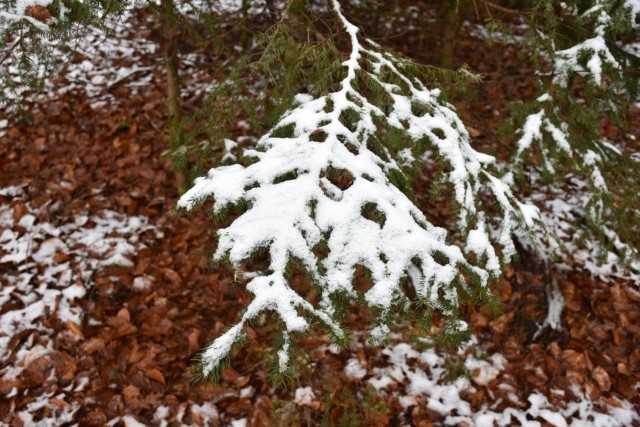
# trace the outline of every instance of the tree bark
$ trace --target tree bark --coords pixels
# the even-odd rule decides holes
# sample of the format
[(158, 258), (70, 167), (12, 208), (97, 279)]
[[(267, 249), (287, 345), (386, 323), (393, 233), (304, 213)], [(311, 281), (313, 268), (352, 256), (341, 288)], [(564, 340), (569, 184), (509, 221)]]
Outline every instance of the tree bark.
[[(178, 53), (178, 32), (171, 24), (168, 17), (174, 9), (173, 0), (161, 0), (162, 15), (163, 53), (165, 64), (165, 70), (167, 82), (167, 111), (169, 131), (169, 143), (171, 150), (176, 150), (183, 144), (182, 109), (180, 95), (179, 62)], [(182, 193), (187, 190), (186, 185), (185, 168), (182, 162), (173, 161), (178, 190)]]
[(440, 56), (440, 65), (442, 68), (453, 69), (455, 60), (455, 52), (460, 25), (459, 0), (446, 0), (444, 6), (444, 13), (441, 25), (441, 33), (443, 36), (443, 44)]

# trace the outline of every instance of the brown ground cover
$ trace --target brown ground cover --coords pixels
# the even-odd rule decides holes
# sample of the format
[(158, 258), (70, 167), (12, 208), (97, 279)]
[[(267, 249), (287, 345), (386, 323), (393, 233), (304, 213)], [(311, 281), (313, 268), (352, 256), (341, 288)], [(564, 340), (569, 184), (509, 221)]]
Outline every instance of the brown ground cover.
[[(106, 211), (147, 218), (151, 227), (138, 229), (136, 250), (129, 256), (130, 265), (103, 265), (83, 261), (101, 256), (88, 250), (81, 256), (53, 250), (57, 263), (69, 262), (73, 286), (84, 287), (86, 294), (70, 303), (81, 310), (81, 321), (61, 321), (56, 305), (46, 309), (41, 331), (29, 327), (10, 337), (8, 354), (0, 362), (0, 423), (11, 425), (32, 425), (23, 413), (30, 413), (32, 422), (69, 411), (70, 419), (58, 421), (60, 425), (104, 425), (111, 420), (118, 425), (135, 425), (128, 415), (147, 425), (226, 425), (243, 417), (249, 426), (318, 424), (385, 425), (440, 425), (444, 416), (426, 407), (424, 396), (415, 396), (415, 403), (405, 407), (398, 398), (407, 394), (402, 380), (379, 392), (368, 383), (373, 368), (390, 365), (380, 347), (364, 347), (365, 314), (355, 306), (347, 322), (355, 333), (352, 350), (332, 351), (325, 336), (298, 337), (294, 366), (298, 370), (289, 387), (275, 387), (269, 379), (269, 356), (275, 332), (267, 326), (248, 330), (249, 343), (235, 355), (218, 384), (189, 384), (191, 359), (206, 344), (234, 322), (238, 313), (250, 298), (232, 272), (208, 263), (213, 249), (212, 228), (203, 208), (188, 217), (173, 214), (178, 196), (172, 167), (160, 156), (167, 146), (161, 131), (164, 123), (164, 76), (155, 70), (150, 84), (135, 94), (126, 85), (109, 88), (116, 102), (93, 109), (89, 97), (77, 90), (47, 102), (27, 104), (20, 116), (12, 118), (0, 139), (0, 187), (20, 186), (20, 194), (0, 193), (0, 203), (11, 216), (17, 238), (30, 232), (20, 224), (25, 215), (34, 215), (36, 224), (69, 224), (84, 216), (99, 217)], [(507, 362), (503, 370), (487, 380), (478, 379), (478, 373), (469, 372), (473, 389), (462, 395), (475, 410), (489, 404), (497, 412), (508, 406), (527, 406), (527, 397), (535, 391), (544, 394), (553, 405), (587, 398), (616, 408), (623, 399), (640, 409), (640, 290), (618, 278), (607, 281), (593, 277), (578, 266), (569, 272), (547, 271), (537, 260), (523, 252), (520, 261), (507, 270), (497, 293), (504, 302), (503, 315), (492, 319), (483, 307), (468, 306), (465, 311), (484, 353), (501, 353)], [(526, 73), (513, 45), (495, 45), (492, 49), (463, 31), (456, 60), (487, 76), (473, 100), (456, 102), (467, 124), (475, 130), (478, 149), (500, 153), (494, 131), (505, 114), (506, 101), (532, 95), (532, 78), (519, 78)], [(417, 60), (434, 62), (439, 42), (427, 32), (410, 31), (401, 38), (389, 40)], [(547, 287), (554, 278), (566, 302), (560, 330), (546, 329), (534, 338), (537, 327), (547, 316)], [(20, 263), (0, 263), (0, 284), (6, 289), (10, 275), (18, 276)], [(350, 358), (356, 358), (368, 373), (358, 380), (343, 371)], [(316, 392), (309, 403), (294, 403), (296, 389), (309, 386)], [(24, 301), (11, 297), (0, 308), (0, 315), (20, 308)], [(416, 185), (424, 209), (433, 209), (425, 195), (427, 184), (425, 179)], [(37, 289), (47, 265), (35, 265), (36, 273), (28, 284)], [(640, 112), (632, 110), (632, 130), (638, 136)], [(46, 240), (35, 237), (29, 263)], [(5, 373), (17, 366), (22, 371), (13, 379)], [(430, 212), (445, 221), (449, 212)], [(55, 280), (44, 285), (55, 289)]]

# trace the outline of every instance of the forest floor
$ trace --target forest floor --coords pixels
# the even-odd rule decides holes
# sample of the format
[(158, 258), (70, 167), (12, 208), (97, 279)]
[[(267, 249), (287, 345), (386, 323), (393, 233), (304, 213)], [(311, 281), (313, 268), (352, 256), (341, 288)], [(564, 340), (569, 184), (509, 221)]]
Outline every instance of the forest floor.
[[(588, 425), (617, 426), (640, 425), (640, 279), (616, 271), (612, 265), (596, 266), (589, 251), (572, 247), (559, 261), (546, 263), (522, 250), (520, 260), (508, 269), (495, 292), (503, 302), (503, 314), (493, 319), (483, 307), (468, 305), (463, 312), (473, 329), (473, 338), (459, 353), (431, 348), (410, 322), (394, 330), (390, 347), (366, 346), (366, 313), (355, 305), (346, 322), (354, 333), (350, 349), (332, 348), (326, 335), (297, 337), (290, 384), (279, 388), (270, 379), (275, 331), (268, 323), (247, 330), (249, 341), (231, 360), (218, 384), (190, 384), (192, 357), (233, 322), (251, 298), (233, 272), (210, 264), (215, 232), (204, 208), (187, 217), (174, 214), (178, 195), (172, 165), (160, 155), (165, 151), (165, 78), (156, 46), (150, 39), (153, 27), (143, 14), (134, 14), (109, 45), (96, 34), (84, 55), (76, 55), (64, 74), (49, 82), (47, 93), (24, 105), (19, 114), (0, 116), (0, 425), (23, 426), (84, 425), (137, 426), (381, 425)], [(486, 76), (471, 99), (455, 103), (473, 135), (477, 150), (501, 153), (495, 131), (505, 116), (507, 101), (533, 96), (534, 79), (517, 55), (517, 47), (506, 38), (488, 48), (482, 28), (473, 15), (462, 29), (455, 62)], [(389, 42), (420, 62), (437, 63), (438, 40), (416, 20), (439, 13), (427, 3), (397, 13), (409, 29)], [(185, 109), (190, 110), (214, 77), (215, 61), (190, 52), (182, 57)], [(570, 221), (572, 202), (578, 203), (581, 185), (573, 185), (574, 195), (559, 191), (527, 196), (547, 208), (546, 219), (557, 224)], [(422, 210), (431, 209), (424, 177), (416, 186)], [(640, 135), (640, 108), (630, 110), (631, 135)], [(612, 128), (608, 135), (612, 142), (629, 141), (625, 132)], [(235, 133), (245, 132), (240, 121)], [(447, 212), (431, 212), (446, 219)]]

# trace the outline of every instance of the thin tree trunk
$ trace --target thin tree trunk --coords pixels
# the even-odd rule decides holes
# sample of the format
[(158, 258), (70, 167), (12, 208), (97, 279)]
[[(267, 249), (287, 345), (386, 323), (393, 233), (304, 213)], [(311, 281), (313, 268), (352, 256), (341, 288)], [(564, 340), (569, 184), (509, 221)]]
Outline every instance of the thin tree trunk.
[[(163, 52), (165, 63), (165, 69), (167, 81), (167, 106), (169, 133), (169, 144), (172, 151), (177, 149), (183, 144), (182, 111), (180, 95), (179, 63), (178, 54), (178, 42), (177, 31), (168, 20), (168, 16), (172, 13), (173, 7), (173, 0), (162, 0), (161, 5), (162, 9), (163, 41)], [(186, 189), (185, 165), (181, 162), (174, 161), (174, 170), (177, 182), (178, 189), (182, 194)]]
[(454, 69), (455, 52), (460, 25), (459, 0), (446, 0), (444, 7), (444, 15), (442, 21), (441, 33), (443, 36), (443, 46), (440, 55), (440, 66), (449, 69)]
[(243, 25), (241, 41), (241, 45), (244, 50), (249, 49), (249, 44), (251, 37), (250, 33), (248, 29), (249, 19), (249, 8), (250, 4), (249, 0), (242, 0), (241, 13), (242, 13)]

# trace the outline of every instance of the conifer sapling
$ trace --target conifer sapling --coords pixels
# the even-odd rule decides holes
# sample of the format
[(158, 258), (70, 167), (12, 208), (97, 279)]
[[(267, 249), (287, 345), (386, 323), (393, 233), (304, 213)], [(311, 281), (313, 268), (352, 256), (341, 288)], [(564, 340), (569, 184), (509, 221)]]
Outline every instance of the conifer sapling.
[[(576, 224), (576, 236), (592, 235), (603, 257), (615, 258), (640, 272), (640, 254), (635, 243), (638, 230), (640, 169), (633, 157), (605, 140), (601, 123), (603, 116), (614, 122), (621, 122), (629, 105), (637, 100), (640, 58), (621, 47), (621, 38), (638, 38), (640, 26), (640, 0), (615, 1), (611, 0), (597, 0), (592, 2), (565, 2), (558, 13), (550, 1), (539, 2), (530, 24), (533, 34), (533, 55), (540, 75), (539, 92), (534, 101), (515, 104), (512, 123), (518, 123), (515, 159), (510, 166), (514, 176), (535, 176), (535, 169), (548, 178), (555, 179), (573, 175), (589, 182), (590, 190), (580, 209), (581, 224)], [(530, 161), (533, 155), (538, 155), (540, 168)]]
[[(206, 347), (200, 357), (203, 378), (213, 378), (235, 343), (244, 338), (244, 324), (269, 310), (278, 315), (283, 321), (283, 346), (278, 352), (278, 370), (288, 369), (291, 334), (308, 330), (311, 320), (326, 325), (335, 342), (345, 341), (345, 332), (337, 316), (339, 304), (358, 298), (352, 282), (358, 265), (370, 272), (372, 287), (366, 291), (361, 301), (377, 315), (370, 333), (370, 342), (385, 342), (392, 306), (410, 304), (400, 284), (411, 275), (416, 297), (412, 307), (428, 317), (437, 310), (444, 320), (443, 336), (458, 337), (469, 329), (459, 316), (461, 296), (496, 304), (488, 287), (491, 279), (499, 274), (501, 265), (515, 255), (511, 234), (515, 228), (531, 229), (537, 226), (537, 208), (517, 202), (506, 184), (489, 172), (495, 159), (472, 149), (468, 132), (452, 107), (441, 99), (439, 89), (428, 89), (417, 77), (419, 67), (360, 37), (358, 28), (346, 19), (337, 0), (330, 3), (351, 44), (351, 51), (343, 64), (345, 75), (333, 92), (322, 96), (299, 93), (294, 104), (258, 142), (256, 147), (243, 153), (250, 163), (213, 168), (179, 200), (179, 207), (188, 210), (212, 196), (214, 214), (244, 203), (246, 209), (226, 228), (219, 230), (215, 260), (225, 260), (237, 270), (261, 248), (269, 251), (269, 269), (250, 280), (246, 288), (255, 296), (237, 323)], [(457, 230), (464, 239), (463, 250), (447, 240), (447, 230), (432, 225), (412, 201), (405, 174), (406, 165), (420, 158), (426, 148), (432, 148), (446, 165), (443, 178), (451, 185), (454, 203), (458, 207)], [(318, 293), (318, 304), (312, 304), (291, 288), (286, 267), (296, 260), (304, 266)], [(487, 215), (481, 207), (480, 194), (490, 196), (501, 215)], [(475, 253), (475, 262), (470, 262), (465, 254)]]

